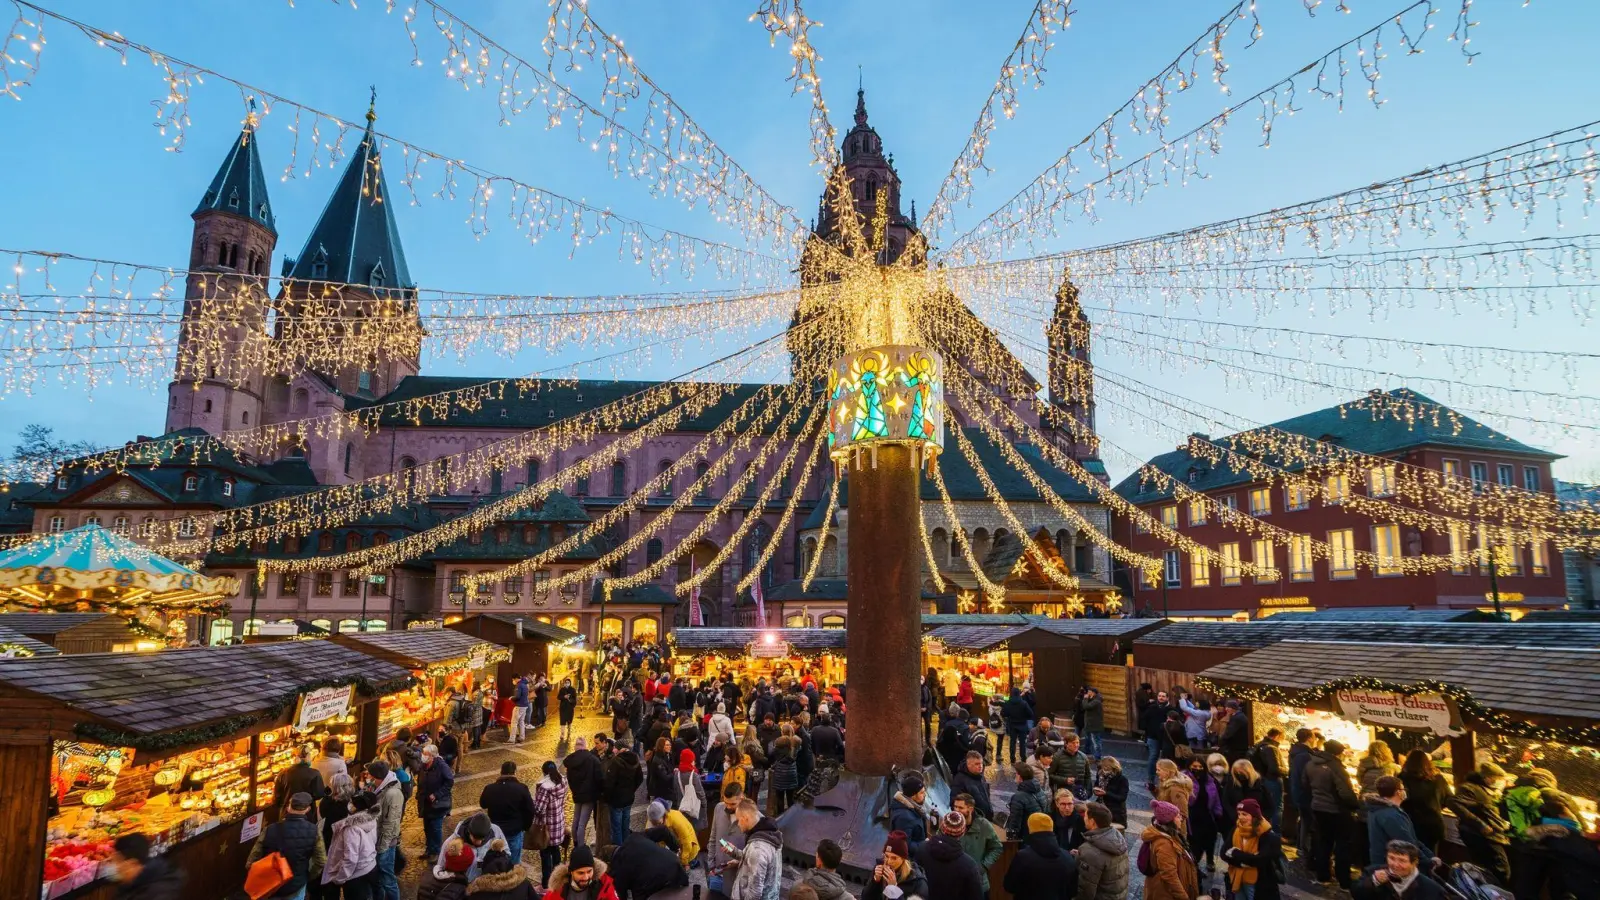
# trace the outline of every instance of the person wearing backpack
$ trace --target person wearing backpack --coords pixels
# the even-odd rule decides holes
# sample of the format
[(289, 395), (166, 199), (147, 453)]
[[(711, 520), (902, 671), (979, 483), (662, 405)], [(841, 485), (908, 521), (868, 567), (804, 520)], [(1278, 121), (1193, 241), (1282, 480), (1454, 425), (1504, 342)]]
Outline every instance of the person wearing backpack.
[(1142, 844), (1135, 864), (1144, 878), (1144, 900), (1197, 900), (1199, 887), (1197, 867), (1188, 847), (1180, 821), (1180, 808), (1168, 802), (1157, 800), (1152, 803), (1153, 823), (1141, 833)]

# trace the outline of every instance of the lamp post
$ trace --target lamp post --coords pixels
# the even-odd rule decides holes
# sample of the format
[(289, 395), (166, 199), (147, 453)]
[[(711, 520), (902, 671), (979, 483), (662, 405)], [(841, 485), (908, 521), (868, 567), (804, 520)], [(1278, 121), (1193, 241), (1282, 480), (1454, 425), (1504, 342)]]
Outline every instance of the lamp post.
[[(251, 590), (251, 602), (249, 616), (244, 628), (245, 636), (248, 636), (253, 623), (256, 619), (259, 590), (259, 576), (253, 572), (249, 578)], [(241, 644), (243, 641), (243, 637), (241, 637)]]
[(1491, 546), (1487, 551), (1491, 598), (1494, 609), (1494, 616), (1496, 620), (1503, 620), (1504, 616), (1501, 604), (1501, 598), (1498, 586), (1495, 548)]

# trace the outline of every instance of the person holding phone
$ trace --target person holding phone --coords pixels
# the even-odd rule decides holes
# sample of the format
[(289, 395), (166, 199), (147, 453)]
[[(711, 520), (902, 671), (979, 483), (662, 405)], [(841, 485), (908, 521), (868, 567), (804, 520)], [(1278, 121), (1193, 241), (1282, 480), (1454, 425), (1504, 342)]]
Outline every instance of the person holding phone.
[(882, 857), (877, 860), (872, 875), (872, 881), (868, 883), (862, 895), (862, 900), (895, 900), (914, 897), (925, 898), (929, 897), (929, 887), (923, 869), (910, 859), (910, 850), (906, 833), (896, 829), (890, 833), (886, 842)]

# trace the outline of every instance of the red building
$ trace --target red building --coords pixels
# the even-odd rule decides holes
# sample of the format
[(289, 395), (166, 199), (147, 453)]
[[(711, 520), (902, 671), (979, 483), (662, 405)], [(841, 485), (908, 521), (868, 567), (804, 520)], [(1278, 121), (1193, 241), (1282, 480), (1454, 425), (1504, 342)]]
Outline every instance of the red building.
[[(1241, 450), (1250, 443), (1236, 435), (1217, 439), (1195, 434), (1186, 446), (1154, 458), (1115, 488), (1129, 502), (1216, 554), (1212, 559), (1182, 551), (1124, 515), (1114, 522), (1118, 541), (1166, 563), (1160, 577), (1133, 577), (1134, 608), (1181, 617), (1260, 617), (1284, 610), (1356, 607), (1490, 608), (1490, 558), (1504, 609), (1559, 607), (1566, 602), (1562, 556), (1548, 539), (1507, 542), (1498, 531), (1462, 521), (1444, 528), (1422, 528), (1351, 507), (1366, 505), (1337, 497), (1377, 498), (1406, 508), (1445, 513), (1398, 496), (1397, 479), (1420, 468), (1475, 485), (1502, 485), (1551, 495), (1555, 485), (1549, 466), (1561, 456), (1529, 446), (1402, 388), (1296, 417), (1267, 427), (1315, 441), (1319, 448), (1363, 456), (1364, 478), (1308, 472), (1324, 490), (1308, 491), (1241, 470), (1208, 448), (1219, 446)], [(1451, 564), (1441, 571), (1407, 575), (1404, 557), (1447, 556)], [(1232, 509), (1292, 533), (1295, 538), (1274, 540), (1247, 530), (1248, 518)], [(1418, 417), (1419, 408), (1438, 413)]]

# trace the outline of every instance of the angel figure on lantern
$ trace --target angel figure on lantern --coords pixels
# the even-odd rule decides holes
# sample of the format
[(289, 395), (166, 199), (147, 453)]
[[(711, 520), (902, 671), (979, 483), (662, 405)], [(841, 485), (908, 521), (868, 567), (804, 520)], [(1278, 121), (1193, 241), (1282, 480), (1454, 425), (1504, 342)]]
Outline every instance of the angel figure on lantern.
[(884, 411), (881, 378), (886, 377), (887, 359), (882, 353), (866, 355), (856, 361), (852, 368), (857, 390), (857, 394), (852, 441), (885, 436), (888, 432), (886, 416)]
[(912, 391), (912, 401), (908, 429), (908, 438), (930, 440), (935, 438), (933, 411), (931, 407), (936, 367), (933, 357), (923, 353), (914, 353), (909, 356), (902, 372), (902, 380)]

